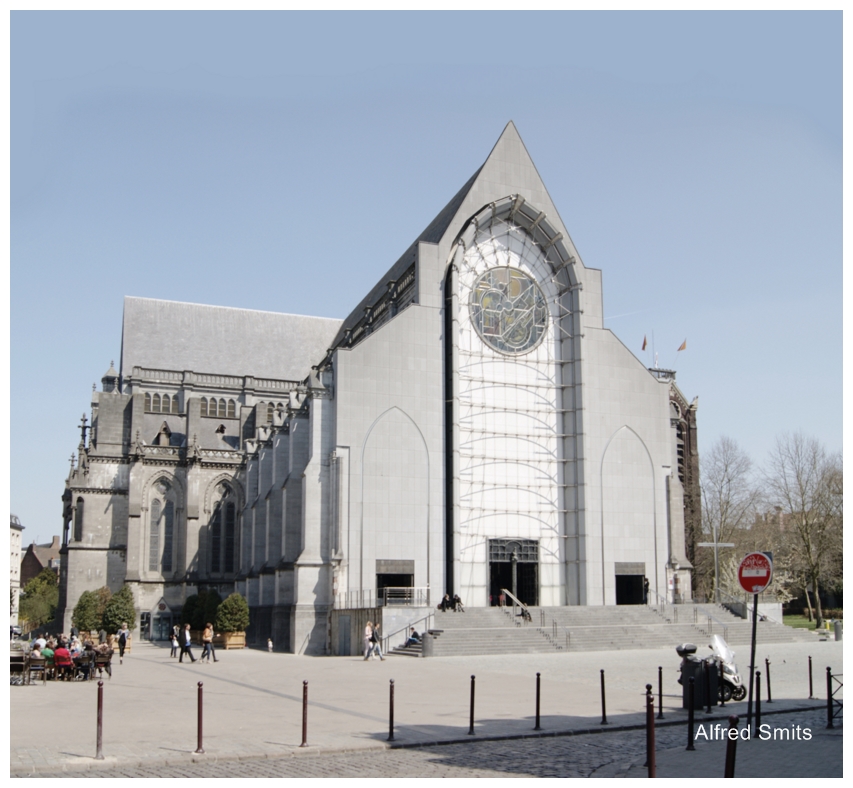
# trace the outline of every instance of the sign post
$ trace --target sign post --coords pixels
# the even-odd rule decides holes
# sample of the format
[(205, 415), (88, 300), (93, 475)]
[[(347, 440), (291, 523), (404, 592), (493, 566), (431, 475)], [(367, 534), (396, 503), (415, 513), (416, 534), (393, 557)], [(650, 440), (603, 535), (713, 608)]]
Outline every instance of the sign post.
[(741, 587), (748, 593), (753, 593), (753, 620), (751, 644), (751, 649), (747, 719), (747, 729), (751, 732), (755, 661), (758, 611), (758, 594), (764, 591), (769, 585), (772, 579), (772, 555), (761, 552), (753, 552), (746, 555), (738, 567), (738, 580)]

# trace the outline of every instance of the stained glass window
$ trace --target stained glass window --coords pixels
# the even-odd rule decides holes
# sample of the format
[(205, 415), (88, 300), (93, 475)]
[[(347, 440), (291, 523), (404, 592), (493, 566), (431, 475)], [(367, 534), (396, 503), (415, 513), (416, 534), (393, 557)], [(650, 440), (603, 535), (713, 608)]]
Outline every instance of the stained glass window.
[(542, 291), (533, 279), (520, 269), (506, 266), (490, 269), (478, 277), (471, 292), (470, 305), (472, 323), (483, 341), (497, 351), (508, 354), (523, 354), (533, 349), (541, 341), (547, 327), (547, 305)]

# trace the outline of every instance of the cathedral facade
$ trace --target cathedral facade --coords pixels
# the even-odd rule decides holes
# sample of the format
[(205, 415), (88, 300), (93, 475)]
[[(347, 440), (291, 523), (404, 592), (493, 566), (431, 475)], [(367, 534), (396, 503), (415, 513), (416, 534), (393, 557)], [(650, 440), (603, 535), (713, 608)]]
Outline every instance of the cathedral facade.
[(641, 604), (645, 598), (690, 599), (690, 566), (685, 551), (685, 519), (698, 518), (696, 407), (681, 394), (672, 371), (646, 368), (603, 324), (601, 271), (584, 266), (513, 124), (509, 124), (486, 161), (344, 321), (135, 298), (125, 299), (121, 363), (104, 375), (65, 485), (60, 609), (66, 627), (82, 591), (131, 584), (144, 635), (163, 638), (189, 595), (205, 588), (244, 594), (252, 610), (251, 640), (273, 638), (279, 648), (300, 653), (330, 653), (330, 610), (372, 607), (394, 593), (433, 607), (445, 593), (458, 593), (468, 606), (495, 605), (505, 589), (530, 606)]

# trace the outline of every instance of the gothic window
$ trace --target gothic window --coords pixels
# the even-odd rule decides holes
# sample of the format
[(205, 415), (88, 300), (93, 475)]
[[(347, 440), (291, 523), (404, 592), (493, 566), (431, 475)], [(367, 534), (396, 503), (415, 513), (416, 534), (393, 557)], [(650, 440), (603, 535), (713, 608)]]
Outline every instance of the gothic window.
[(77, 500), (76, 508), (74, 516), (74, 541), (82, 541), (83, 531), (83, 524), (84, 502), (81, 496)]
[(174, 569), (174, 547), (176, 510), (175, 491), (166, 479), (162, 478), (156, 482), (151, 491), (151, 500), (149, 513), (148, 571), (153, 573), (170, 574)]
[(178, 395), (176, 394), (172, 397), (171, 408), (171, 414), (178, 414), (179, 412)]
[(200, 416), (208, 416), (208, 401), (206, 397), (202, 397), (200, 407)]
[(235, 563), (236, 509), (233, 493), (230, 487), (224, 484), (219, 484), (216, 489), (216, 493), (219, 497), (214, 506), (209, 523), (210, 543), (210, 572), (215, 573), (230, 573), (234, 571)]
[(272, 422), (274, 410), (274, 403), (270, 402), (267, 407), (267, 423)]
[(144, 397), (144, 409), (147, 413), (151, 411), (151, 393), (146, 393)]
[(219, 399), (218, 410), (218, 415), (221, 419), (226, 417), (226, 403), (224, 399)]
[(227, 416), (229, 418), (236, 418), (236, 402), (232, 399), (228, 401)]
[(161, 399), (159, 394), (155, 394), (153, 397), (152, 406), (152, 412), (159, 413), (161, 409)]

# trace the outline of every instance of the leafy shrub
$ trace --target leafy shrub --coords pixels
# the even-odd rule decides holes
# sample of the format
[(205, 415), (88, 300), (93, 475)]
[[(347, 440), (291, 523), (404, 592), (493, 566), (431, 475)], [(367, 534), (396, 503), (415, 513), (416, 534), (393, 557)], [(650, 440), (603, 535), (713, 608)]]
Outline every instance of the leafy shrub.
[(117, 593), (110, 598), (105, 607), (102, 624), (107, 633), (116, 633), (121, 627), (122, 623), (126, 622), (130, 630), (135, 629), (136, 621), (136, 610), (134, 606), (132, 592), (129, 586), (125, 585)]
[(250, 620), (248, 603), (240, 594), (235, 592), (228, 596), (219, 606), (216, 617), (215, 628), (217, 632), (244, 632), (249, 625)]

